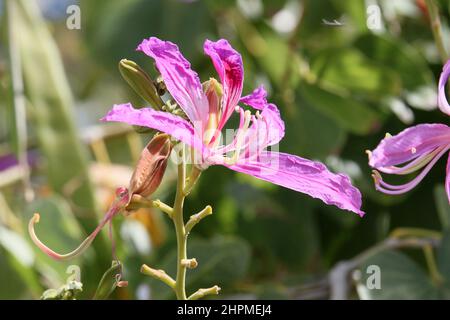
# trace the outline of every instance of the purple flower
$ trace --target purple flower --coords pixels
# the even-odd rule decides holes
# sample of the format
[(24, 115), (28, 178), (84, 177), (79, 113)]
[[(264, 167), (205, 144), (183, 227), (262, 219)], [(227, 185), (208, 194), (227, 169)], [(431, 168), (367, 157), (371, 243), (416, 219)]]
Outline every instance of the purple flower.
[[(373, 174), (377, 190), (389, 194), (395, 195), (402, 194), (409, 191), (419, 184), (426, 175), (440, 158), (447, 153), (450, 148), (450, 127), (443, 124), (421, 124), (406, 129), (397, 135), (393, 136), (387, 135), (380, 143), (374, 151), (368, 152), (369, 156), (369, 165), (376, 169)], [(450, 74), (450, 59), (445, 65), (441, 74), (438, 87), (438, 105), (441, 111), (450, 115), (450, 107), (446, 98), (445, 87)], [(394, 185), (386, 183), (379, 172), (398, 175), (404, 175), (421, 170), (421, 171), (413, 180), (405, 184), (399, 185)], [(446, 180), (445, 185), (450, 204), (450, 159), (447, 164)]]
[[(152, 37), (143, 41), (136, 49), (153, 58), (170, 94), (187, 116), (189, 121), (168, 112), (157, 111), (151, 108), (135, 109), (129, 104), (115, 105), (102, 120), (123, 122), (133, 125), (146, 126), (169, 134), (192, 147), (201, 158), (196, 165), (203, 170), (211, 165), (222, 165), (236, 171), (248, 174), (258, 178), (320, 199), (326, 203), (363, 215), (361, 209), (361, 194), (351, 183), (347, 175), (331, 173), (323, 164), (287, 154), (267, 150), (267, 147), (275, 145), (283, 138), (285, 129), (278, 108), (273, 104), (267, 102), (265, 89), (261, 86), (249, 95), (242, 97), (244, 73), (242, 58), (225, 39), (214, 42), (207, 40), (204, 44), (204, 53), (210, 57), (219, 76), (221, 84), (212, 78), (202, 85), (197, 74), (190, 67), (190, 63), (184, 58), (175, 44)], [(238, 129), (228, 144), (221, 143), (221, 133), (231, 116), (236, 111), (240, 117)], [(239, 102), (256, 110), (255, 115), (239, 106)]]

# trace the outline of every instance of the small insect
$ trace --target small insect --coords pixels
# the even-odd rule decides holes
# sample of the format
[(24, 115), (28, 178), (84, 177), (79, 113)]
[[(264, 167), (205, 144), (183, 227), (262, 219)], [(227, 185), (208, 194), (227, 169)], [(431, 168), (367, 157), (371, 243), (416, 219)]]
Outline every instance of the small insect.
[(340, 27), (345, 25), (345, 23), (343, 23), (335, 19), (331, 22), (325, 19), (322, 19), (322, 24), (329, 26), (336, 27)]

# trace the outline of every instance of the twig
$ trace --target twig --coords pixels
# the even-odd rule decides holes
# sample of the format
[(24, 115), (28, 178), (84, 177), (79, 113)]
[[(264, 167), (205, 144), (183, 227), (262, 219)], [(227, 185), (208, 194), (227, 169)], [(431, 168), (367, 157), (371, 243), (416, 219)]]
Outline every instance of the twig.
[(175, 288), (175, 280), (168, 275), (166, 273), (164, 270), (157, 270), (150, 267), (145, 264), (141, 266), (141, 273), (152, 277), (163, 282), (173, 289)]
[(207, 295), (218, 295), (221, 289), (221, 288), (216, 285), (217, 286), (212, 286), (214, 287), (204, 289), (204, 288), (198, 290), (190, 296), (189, 296), (188, 300), (197, 300), (202, 298), (206, 296)]
[(189, 234), (193, 227), (200, 221), (207, 216), (212, 214), (212, 207), (208, 205), (203, 210), (198, 213), (191, 216), (189, 220), (186, 224), (186, 233)]

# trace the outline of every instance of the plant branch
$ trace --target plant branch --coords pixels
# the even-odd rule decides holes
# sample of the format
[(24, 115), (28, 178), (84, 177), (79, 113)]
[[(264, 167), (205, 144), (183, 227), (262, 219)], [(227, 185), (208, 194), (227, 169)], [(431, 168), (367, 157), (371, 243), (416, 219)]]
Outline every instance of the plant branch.
[(166, 273), (164, 270), (157, 270), (150, 267), (144, 264), (144, 266), (143, 264), (140, 271), (144, 274), (152, 277), (163, 282), (173, 289), (175, 288), (175, 280), (168, 275)]
[(196, 291), (196, 292), (189, 296), (188, 300), (197, 300), (202, 298), (208, 295), (218, 295), (221, 289), (219, 286), (216, 285), (210, 288), (205, 288), (207, 289), (202, 288)]
[(178, 166), (178, 174), (177, 187), (172, 217), (174, 223), (177, 241), (177, 271), (175, 287), (175, 292), (178, 300), (186, 300), (185, 282), (186, 274), (186, 265), (182, 261), (187, 259), (186, 232), (184, 224), (183, 209), (184, 201), (185, 197), (184, 192), (186, 176), (186, 170), (184, 152), (184, 145), (179, 154), (180, 163)]
[(208, 205), (203, 210), (196, 214), (192, 215), (186, 225), (185, 230), (186, 228), (186, 233), (189, 234), (193, 227), (204, 218), (212, 214), (212, 207)]

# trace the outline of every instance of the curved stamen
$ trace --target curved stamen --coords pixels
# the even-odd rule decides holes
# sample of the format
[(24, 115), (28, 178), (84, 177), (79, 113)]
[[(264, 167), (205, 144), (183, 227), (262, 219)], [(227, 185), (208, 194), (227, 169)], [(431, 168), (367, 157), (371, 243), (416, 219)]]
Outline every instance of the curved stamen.
[(413, 180), (407, 183), (400, 185), (392, 185), (384, 182), (381, 175), (378, 171), (374, 170), (372, 177), (374, 178), (376, 189), (381, 192), (388, 194), (395, 195), (402, 194), (411, 190), (420, 183), (427, 174), (435, 164), (450, 148), (450, 146), (445, 146), (447, 147), (442, 148), (438, 154), (431, 160), (421, 172), (420, 174), (416, 176)]
[(46, 254), (50, 257), (56, 260), (67, 260), (72, 259), (78, 256), (84, 252), (90, 245), (104, 226), (114, 218), (128, 203), (130, 198), (128, 192), (125, 188), (118, 188), (117, 193), (117, 198), (111, 206), (100, 223), (92, 233), (74, 250), (66, 254), (61, 254), (54, 251), (44, 244), (37, 236), (35, 232), (34, 225), (38, 223), (40, 219), (40, 215), (36, 212), (30, 221), (29, 220), (28, 229), (30, 236), (32, 240), (36, 245), (40, 249)]
[(231, 158), (227, 157), (224, 157), (224, 162), (228, 165), (232, 165), (236, 163), (239, 158), (240, 153), (245, 135), (249, 127), (251, 118), (251, 114), (248, 110), (244, 112), (243, 118), (244, 120), (242, 125), (240, 125), (239, 130), (236, 136), (236, 146), (232, 157)]
[(401, 167), (399, 166), (395, 166), (383, 167), (377, 169), (384, 173), (391, 174), (404, 175), (409, 174), (422, 168), (426, 165), (446, 146), (442, 147), (439, 147), (431, 152), (420, 156), (411, 161), (407, 164)]

